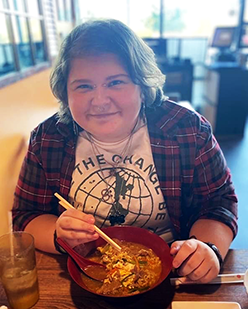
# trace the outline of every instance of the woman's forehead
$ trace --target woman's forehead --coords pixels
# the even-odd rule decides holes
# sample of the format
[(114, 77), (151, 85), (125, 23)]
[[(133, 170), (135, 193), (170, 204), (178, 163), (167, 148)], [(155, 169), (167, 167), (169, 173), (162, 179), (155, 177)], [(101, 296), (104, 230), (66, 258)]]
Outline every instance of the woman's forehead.
[(91, 72), (91, 70), (95, 70), (99, 71), (100, 69), (103, 70), (118, 70), (124, 72), (128, 75), (128, 73), (125, 67), (122, 63), (117, 55), (108, 53), (108, 54), (95, 55), (91, 55), (82, 57), (78, 57), (71, 60), (70, 69), (70, 74), (78, 71)]

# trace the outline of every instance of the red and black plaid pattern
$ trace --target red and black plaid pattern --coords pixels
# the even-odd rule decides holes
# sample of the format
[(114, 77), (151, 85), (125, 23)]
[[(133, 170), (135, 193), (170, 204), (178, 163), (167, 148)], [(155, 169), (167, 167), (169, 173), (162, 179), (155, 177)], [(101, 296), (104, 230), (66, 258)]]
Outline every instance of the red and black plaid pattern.
[[(146, 114), (153, 156), (158, 178), (151, 172), (150, 179), (161, 188), (168, 210), (170, 217), (180, 238), (186, 238), (193, 223), (200, 218), (206, 218), (221, 221), (231, 228), (235, 236), (237, 232), (237, 200), (231, 180), (230, 172), (217, 142), (212, 133), (210, 125), (202, 116), (170, 101), (166, 101), (163, 106), (157, 108), (156, 111), (147, 109)], [(36, 216), (49, 213), (58, 215), (63, 211), (54, 196), (54, 192), (59, 192), (63, 197), (68, 198), (73, 169), (75, 164), (75, 150), (77, 138), (73, 133), (73, 128), (58, 121), (56, 114), (41, 124), (32, 132), (28, 151), (23, 163), (15, 193), (13, 210), (14, 226), (15, 230), (23, 230), (28, 223)]]

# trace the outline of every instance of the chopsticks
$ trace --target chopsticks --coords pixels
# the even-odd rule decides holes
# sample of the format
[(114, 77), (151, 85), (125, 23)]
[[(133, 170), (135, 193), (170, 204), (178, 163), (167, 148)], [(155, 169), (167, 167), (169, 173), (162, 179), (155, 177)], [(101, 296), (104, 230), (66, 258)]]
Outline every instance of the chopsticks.
[[(244, 281), (244, 273), (235, 274), (237, 273), (233, 274), (221, 274), (216, 277), (216, 278), (209, 282), (204, 284), (215, 284), (232, 283), (243, 283)], [(177, 278), (170, 278), (170, 281), (171, 285), (176, 286), (181, 285), (203, 284), (202, 282), (193, 281), (185, 277), (181, 277)]]
[[(121, 251), (121, 247), (108, 236), (100, 229), (96, 226), (94, 224), (94, 227), (97, 233), (108, 243), (116, 249), (116, 250)], [(53, 194), (59, 199), (59, 204), (66, 209), (75, 209), (70, 203), (57, 193)]]

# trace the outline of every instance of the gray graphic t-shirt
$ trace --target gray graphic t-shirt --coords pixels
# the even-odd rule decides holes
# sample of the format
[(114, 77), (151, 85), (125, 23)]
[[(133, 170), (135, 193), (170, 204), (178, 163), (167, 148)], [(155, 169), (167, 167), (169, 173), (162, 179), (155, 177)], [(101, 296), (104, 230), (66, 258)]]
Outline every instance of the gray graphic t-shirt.
[(84, 212), (89, 214), (93, 214), (96, 220), (96, 225), (100, 227), (119, 224), (135, 226), (145, 228), (161, 236), (165, 241), (170, 242), (175, 239), (175, 235), (160, 188), (152, 155), (149, 137), (146, 125), (136, 131), (132, 136), (127, 138), (122, 141), (114, 143), (103, 143), (89, 137), (86, 132), (82, 132), (78, 139), (76, 151), (76, 158), (69, 197), (70, 201), (75, 207)]

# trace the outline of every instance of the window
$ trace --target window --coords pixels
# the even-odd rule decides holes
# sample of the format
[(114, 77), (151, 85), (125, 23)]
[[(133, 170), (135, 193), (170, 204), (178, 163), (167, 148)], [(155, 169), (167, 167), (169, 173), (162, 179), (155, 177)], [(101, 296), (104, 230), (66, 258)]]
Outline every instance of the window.
[(130, 1), (124, 0), (108, 0), (102, 1), (96, 0), (92, 0), (90, 1), (81, 1), (79, 2), (80, 8), (81, 13), (82, 11), (82, 15), (81, 17), (83, 22), (84, 22), (93, 18), (114, 18), (120, 20), (125, 23), (128, 23), (128, 2)]
[(244, 22), (247, 23), (248, 23), (248, 1), (246, 0), (244, 6), (245, 6), (244, 15)]
[(33, 61), (31, 51), (31, 44), (28, 32), (27, 23), (27, 19), (24, 17), (22, 17), (17, 16), (13, 18), (13, 26), (15, 41), (16, 42), (19, 59), (20, 67), (21, 69), (29, 67), (33, 65)]
[(160, 37), (160, 0), (147, 0), (145, 1), (139, 0), (135, 1), (130, 1), (129, 6), (129, 26), (141, 37)]
[(71, 0), (56, 0), (57, 12), (58, 20), (61, 21), (65, 21), (72, 22), (72, 9)]
[(2, 8), (8, 8), (7, 0), (2, 0), (2, 3), (0, 0), (0, 8), (4, 7)]
[(47, 56), (44, 37), (44, 21), (43, 17), (40, 13), (40, 0), (8, 0), (10, 1), (0, 0), (0, 45), (0, 78), (4, 77), (8, 74), (14, 72), (18, 73), (30, 68), (47, 60)]
[(89, 1), (79, 1), (80, 9), (82, 13), (81, 17), (82, 21), (86, 21), (93, 18), (113, 18), (121, 21), (131, 27), (139, 36), (144, 37), (159, 37), (160, 6), (160, 0), (134, 0), (136, 1), (128, 0), (107, 0), (103, 1), (95, 0)]
[(56, 0), (57, 9), (58, 19), (60, 21), (64, 21), (65, 19), (65, 5), (64, 0)]
[(246, 0), (243, 5), (244, 5), (244, 12), (242, 24), (240, 41), (239, 43), (239, 47), (244, 48), (248, 48), (248, 1)]
[(39, 8), (38, 1), (36, 0), (26, 0), (27, 4), (27, 11), (31, 14), (37, 16), (39, 15)]
[(11, 0), (10, 3), (10, 8), (15, 10), (19, 12), (25, 12), (25, 10), (24, 1), (22, 0)]
[(41, 21), (37, 19), (33, 18), (30, 18), (30, 23), (31, 35), (34, 46), (34, 57), (37, 64), (46, 60), (45, 49), (44, 42), (42, 34)]
[(163, 27), (160, 31), (161, 11), (161, 0), (104, 0), (106, 1), (93, 0), (89, 1), (81, 0), (80, 5), (81, 17), (83, 21), (93, 18), (114, 18), (120, 20), (129, 26), (141, 37), (159, 37), (162, 29), (163, 37), (211, 37), (214, 31), (217, 26), (236, 26), (238, 22), (240, 4), (240, 0), (210, 0), (206, 1), (192, 0), (188, 1), (182, 0), (173, 0), (175, 1), (162, 0), (163, 8), (163, 13), (162, 17), (163, 23)]
[(74, 0), (73, 4), (74, 6), (74, 11), (76, 24), (82, 23), (81, 22), (81, 15), (79, 3), (80, 0)]
[(163, 34), (167, 37), (206, 37), (212, 37), (215, 28), (221, 26), (237, 26), (238, 22), (240, 6), (240, 0), (210, 0), (206, 1), (192, 0), (188, 1), (180, 0), (169, 1), (163, 0), (164, 13), (163, 16)]
[(4, 14), (0, 13), (0, 30), (1, 28), (0, 37), (0, 77), (1, 77), (6, 74), (13, 72), (16, 70), (14, 60), (12, 44), (10, 43), (7, 26), (7, 19), (8, 17)]
[(66, 20), (70, 22), (72, 21), (72, 13), (71, 0), (65, 0), (65, 12)]

